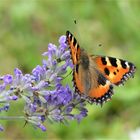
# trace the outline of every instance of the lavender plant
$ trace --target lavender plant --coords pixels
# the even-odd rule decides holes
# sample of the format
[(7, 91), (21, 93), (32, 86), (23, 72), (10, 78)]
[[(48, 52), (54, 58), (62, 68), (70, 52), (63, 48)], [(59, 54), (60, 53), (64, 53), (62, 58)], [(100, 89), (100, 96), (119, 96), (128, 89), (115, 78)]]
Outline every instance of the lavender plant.
[[(62, 82), (67, 72), (67, 67), (74, 68), (70, 58), (70, 53), (67, 44), (65, 43), (66, 39), (66, 36), (61, 36), (59, 40), (59, 45), (58, 47), (53, 44), (49, 43), (47, 52), (43, 52), (44, 60), (42, 61), (42, 65), (38, 65), (33, 69), (31, 74), (23, 74), (22, 71), (16, 68), (13, 75), (8, 74), (0, 77), (0, 112), (7, 111), (9, 110), (11, 101), (18, 102), (21, 98), (24, 102), (24, 106), (23, 110), (25, 115), (23, 116), (16, 117), (21, 119), (21, 118), (25, 120), (26, 124), (32, 124), (34, 127), (39, 128), (43, 131), (47, 131), (45, 125), (46, 120), (50, 120), (54, 122), (61, 122), (66, 123), (70, 120), (76, 120), (79, 122), (83, 118), (87, 116), (87, 110), (85, 107), (86, 103), (84, 101), (79, 95), (75, 93), (70, 89), (69, 85), (62, 85)], [(0, 120), (10, 118), (10, 116), (0, 116)], [(4, 129), (0, 123), (0, 131), (3, 131)]]

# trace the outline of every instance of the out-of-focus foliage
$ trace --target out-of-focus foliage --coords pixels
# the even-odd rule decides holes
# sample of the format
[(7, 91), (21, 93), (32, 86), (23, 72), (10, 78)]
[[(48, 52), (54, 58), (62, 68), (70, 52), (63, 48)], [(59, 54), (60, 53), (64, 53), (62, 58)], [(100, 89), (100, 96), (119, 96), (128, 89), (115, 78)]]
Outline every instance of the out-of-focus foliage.
[[(131, 0), (91, 0), (87, 1), (81, 0), (74, 1), (56, 0), (37, 1), (31, 0), (32, 1), (22, 0), (9, 0), (3, 1), (1, 0), (0, 5), (0, 73), (1, 75), (9, 73), (12, 74), (15, 67), (22, 69), (26, 73), (30, 73), (33, 68), (38, 64), (41, 64), (42, 59), (41, 54), (47, 50), (47, 44), (50, 42), (58, 44), (58, 39), (61, 35), (65, 34), (66, 30), (70, 30), (76, 37), (84, 49), (93, 54), (107, 55), (125, 59), (133, 62), (137, 67), (137, 71), (134, 79), (129, 80), (124, 87), (115, 88), (115, 94), (111, 102), (106, 103), (102, 108), (99, 106), (93, 105), (89, 105), (89, 115), (79, 124), (72, 122), (67, 126), (60, 124), (47, 124), (48, 129), (46, 133), (34, 130), (33, 128), (27, 125), (24, 128), (24, 122), (20, 121), (5, 121), (6, 129), (4, 133), (0, 133), (0, 139), (64, 139), (62, 140), (70, 139), (108, 139), (106, 138), (115, 139), (129, 139), (130, 132), (140, 127), (140, 70), (139, 72), (140, 64), (140, 2)], [(13, 103), (10, 111), (4, 115), (14, 115), (20, 114), (22, 103), (17, 105)], [(76, 19), (76, 25), (74, 22)], [(102, 43), (102, 46), (98, 45)]]

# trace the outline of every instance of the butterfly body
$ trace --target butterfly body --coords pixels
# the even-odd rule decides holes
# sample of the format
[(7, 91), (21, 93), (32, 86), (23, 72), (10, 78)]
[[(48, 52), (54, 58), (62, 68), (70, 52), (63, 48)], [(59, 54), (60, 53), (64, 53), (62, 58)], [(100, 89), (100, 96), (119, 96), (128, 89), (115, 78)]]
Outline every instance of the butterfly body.
[(71, 52), (71, 56), (74, 66), (73, 75), (73, 79), (75, 87), (76, 92), (77, 92), (81, 95), (85, 95), (93, 102), (98, 103), (96, 104), (101, 104), (106, 101), (110, 99), (113, 94), (113, 85), (120, 85), (130, 77), (132, 77), (135, 71), (135, 66), (131, 63), (124, 60), (111, 57), (90, 55), (89, 54), (84, 51), (86, 50), (81, 49), (74, 36), (68, 31), (66, 33), (66, 41), (70, 48)]

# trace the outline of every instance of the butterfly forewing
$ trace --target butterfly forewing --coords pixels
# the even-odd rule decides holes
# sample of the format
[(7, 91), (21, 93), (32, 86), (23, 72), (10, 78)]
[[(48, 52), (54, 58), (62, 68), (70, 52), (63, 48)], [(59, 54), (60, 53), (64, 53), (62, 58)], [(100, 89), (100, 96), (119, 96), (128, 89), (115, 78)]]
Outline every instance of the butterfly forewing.
[(128, 62), (124, 60), (116, 58), (104, 56), (92, 56), (97, 65), (97, 66), (102, 73), (104, 74), (107, 79), (109, 79), (112, 83), (116, 85), (120, 85), (124, 83), (128, 78), (133, 77), (134, 73), (136, 68), (135, 65), (130, 62)]
[(72, 59), (74, 65), (75, 65), (79, 62), (77, 62), (79, 58), (80, 50), (79, 44), (78, 44), (76, 39), (68, 30), (66, 33), (66, 42), (69, 46), (71, 51), (70, 50)]

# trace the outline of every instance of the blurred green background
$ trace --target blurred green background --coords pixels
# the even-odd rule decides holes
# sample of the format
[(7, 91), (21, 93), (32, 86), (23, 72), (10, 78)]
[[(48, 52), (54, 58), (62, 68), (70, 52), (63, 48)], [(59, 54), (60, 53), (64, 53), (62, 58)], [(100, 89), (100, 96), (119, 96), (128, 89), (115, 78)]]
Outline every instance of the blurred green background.
[[(67, 140), (71, 139), (75, 140), (82, 139), (94, 140), (115, 139), (125, 140), (130, 139), (130, 134), (138, 128), (140, 127), (140, 73), (139, 69), (140, 65), (140, 1), (136, 0), (68, 0), (69, 1), (61, 0), (35, 0), (0, 0), (0, 75), (9, 73), (12, 74), (15, 67), (20, 68), (25, 73), (30, 73), (37, 64), (41, 64), (42, 58), (41, 54), (47, 50), (47, 46), (49, 42), (55, 43), (58, 46), (58, 40), (60, 36), (65, 34), (66, 30), (70, 30), (76, 37), (82, 47), (92, 54), (97, 54), (111, 56), (128, 60), (134, 63), (137, 67), (137, 71), (134, 79), (130, 79), (125, 85), (124, 87), (115, 88), (115, 94), (113, 97), (111, 102), (107, 102), (102, 108), (100, 106), (92, 105), (88, 105), (89, 115), (79, 124), (73, 120), (68, 126), (61, 124), (52, 123), (54, 124), (47, 123), (47, 132), (42, 132), (39, 130), (35, 130), (32, 126), (28, 125), (24, 127), (24, 121), (0, 121), (5, 127), (5, 132), (0, 133), (0, 139), (12, 140), (19, 139), (36, 139), (40, 140), (44, 139), (49, 140), (49, 139), (56, 140)], [(21, 115), (22, 101), (18, 103), (12, 103), (10, 111), (4, 115)], [(76, 25), (73, 21), (76, 20)]]

